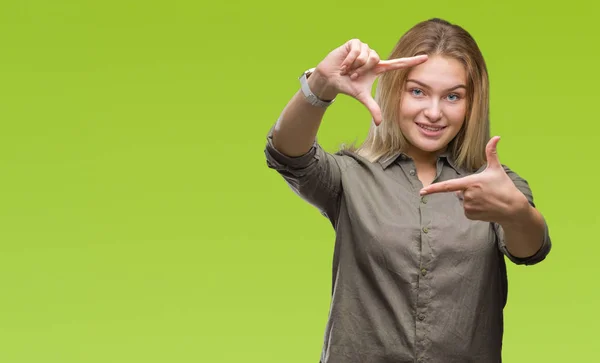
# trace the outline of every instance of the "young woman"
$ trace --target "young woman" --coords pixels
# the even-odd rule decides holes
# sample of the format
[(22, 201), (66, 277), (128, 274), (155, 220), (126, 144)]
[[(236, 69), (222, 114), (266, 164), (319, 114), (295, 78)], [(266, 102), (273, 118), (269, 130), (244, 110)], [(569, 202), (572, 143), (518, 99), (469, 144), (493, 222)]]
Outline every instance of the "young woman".
[[(508, 295), (505, 257), (517, 264), (531, 265), (543, 261), (552, 247), (545, 220), (536, 208), (527, 182), (500, 162), (496, 150), (499, 137), (489, 138), (489, 91), (486, 65), (477, 44), (466, 30), (440, 19), (432, 19), (418, 24), (401, 37), (388, 60), (382, 60), (367, 44), (355, 39), (332, 51), (317, 66), (302, 75), (300, 89), (288, 103), (274, 127), (269, 132), (265, 151), (269, 167), (277, 170), (297, 194), (316, 207), (330, 220), (336, 232), (333, 265), (333, 286), (331, 306), (321, 359), (322, 363), (480, 362), (500, 362), (503, 330), (503, 310)], [(317, 132), (325, 111), (341, 93), (355, 98), (369, 109), (374, 121), (365, 142), (357, 149), (345, 149), (333, 154), (324, 151), (316, 141)], [(371, 97), (371, 88), (378, 76), (376, 98)]]

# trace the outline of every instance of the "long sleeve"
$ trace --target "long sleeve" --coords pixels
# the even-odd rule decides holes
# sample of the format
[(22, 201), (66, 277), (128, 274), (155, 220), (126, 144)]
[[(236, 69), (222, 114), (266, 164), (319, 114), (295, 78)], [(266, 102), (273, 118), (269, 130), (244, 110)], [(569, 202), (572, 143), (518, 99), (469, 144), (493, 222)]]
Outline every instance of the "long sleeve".
[[(543, 243), (539, 250), (533, 255), (527, 258), (519, 258), (511, 255), (507, 249), (505, 243), (504, 232), (500, 224), (494, 223), (494, 227), (498, 240), (498, 246), (501, 251), (509, 260), (518, 265), (534, 265), (544, 260), (551, 250), (552, 244), (547, 223), (544, 218), (544, 227), (545, 229)], [(516, 186), (527, 198), (531, 206), (535, 207), (532, 191), (527, 181), (505, 166), (503, 167)]]
[(265, 149), (265, 153), (268, 167), (275, 170), (280, 174), (295, 193), (312, 205), (319, 209), (322, 214), (333, 221), (336, 217), (339, 210), (340, 197), (342, 192), (341, 181), (341, 170), (334, 156), (324, 151), (322, 147), (316, 141), (307, 153), (298, 157), (289, 157), (281, 153), (274, 147), (272, 139), (273, 135), (273, 128), (271, 128), (267, 136), (267, 141)]

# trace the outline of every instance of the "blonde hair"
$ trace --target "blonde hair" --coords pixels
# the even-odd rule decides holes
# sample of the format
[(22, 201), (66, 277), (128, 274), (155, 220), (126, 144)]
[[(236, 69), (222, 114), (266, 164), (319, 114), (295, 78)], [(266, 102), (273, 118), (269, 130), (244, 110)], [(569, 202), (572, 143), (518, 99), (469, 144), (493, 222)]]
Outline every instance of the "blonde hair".
[[(467, 98), (468, 106), (463, 127), (449, 144), (448, 148), (457, 166), (470, 171), (477, 170), (486, 163), (485, 148), (489, 138), (489, 81), (486, 65), (480, 50), (472, 36), (465, 29), (441, 19), (435, 18), (417, 24), (402, 36), (390, 54), (389, 59), (427, 54), (431, 57), (436, 55), (455, 58), (465, 66), (468, 80), (467, 89)], [(403, 69), (382, 74), (377, 83), (375, 99), (382, 111), (382, 123), (378, 126), (372, 125), (363, 144), (359, 148), (351, 147), (345, 148), (373, 162), (406, 151), (408, 143), (401, 131), (397, 122), (399, 106), (402, 101), (402, 92), (410, 69)]]

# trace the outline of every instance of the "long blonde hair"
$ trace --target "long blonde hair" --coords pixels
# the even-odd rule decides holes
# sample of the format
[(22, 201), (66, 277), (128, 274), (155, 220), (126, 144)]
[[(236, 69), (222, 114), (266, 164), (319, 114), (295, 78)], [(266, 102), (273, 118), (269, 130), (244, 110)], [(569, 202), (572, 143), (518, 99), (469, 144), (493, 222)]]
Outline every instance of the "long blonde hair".
[[(468, 106), (464, 125), (448, 146), (456, 165), (470, 171), (477, 170), (486, 163), (485, 147), (489, 137), (489, 82), (486, 64), (479, 48), (472, 36), (465, 29), (441, 19), (435, 18), (417, 24), (402, 36), (390, 54), (389, 59), (427, 54), (431, 57), (437, 55), (451, 57), (461, 62), (465, 67), (468, 79), (467, 90), (467, 98)], [(403, 69), (382, 74), (377, 83), (375, 98), (382, 111), (382, 123), (378, 126), (372, 125), (363, 144), (359, 148), (351, 147), (345, 148), (373, 162), (407, 150), (408, 143), (401, 131), (397, 120), (399, 107), (402, 101), (402, 92), (410, 69)]]

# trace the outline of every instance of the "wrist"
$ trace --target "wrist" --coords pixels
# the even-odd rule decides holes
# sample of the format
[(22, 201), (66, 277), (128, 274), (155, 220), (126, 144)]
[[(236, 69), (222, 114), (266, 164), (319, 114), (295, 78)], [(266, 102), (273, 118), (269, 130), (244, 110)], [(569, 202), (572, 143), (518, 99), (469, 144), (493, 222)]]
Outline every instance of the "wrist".
[(318, 66), (314, 71), (308, 78), (307, 83), (312, 93), (321, 100), (328, 102), (336, 98), (338, 94), (337, 90), (331, 83), (327, 77), (323, 73)]
[(516, 227), (520, 225), (527, 225), (532, 218), (534, 209), (529, 202), (525, 196), (519, 190), (513, 199), (509, 204), (503, 218), (498, 223), (504, 227)]

